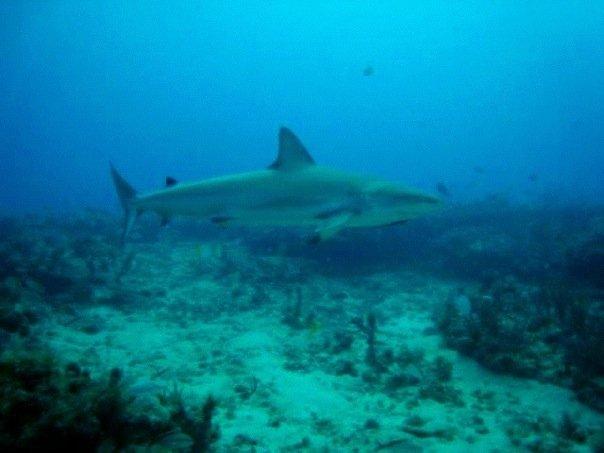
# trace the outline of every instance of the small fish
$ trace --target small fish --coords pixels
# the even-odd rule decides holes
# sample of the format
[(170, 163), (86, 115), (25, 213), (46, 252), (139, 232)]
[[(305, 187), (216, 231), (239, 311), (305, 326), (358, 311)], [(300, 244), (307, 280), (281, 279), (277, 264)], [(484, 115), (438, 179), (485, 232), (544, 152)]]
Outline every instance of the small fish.
[(443, 182), (439, 182), (436, 186), (436, 190), (441, 194), (444, 196), (450, 196), (450, 192), (448, 188)]
[(540, 176), (536, 173), (531, 173), (528, 177), (529, 181), (534, 182), (538, 181), (539, 177)]
[(372, 76), (374, 73), (374, 69), (371, 65), (367, 65), (364, 69), (363, 71), (363, 75), (366, 77)]
[(484, 167), (480, 166), (474, 166), (473, 169), (475, 173), (480, 174), (484, 174), (485, 172), (485, 171)]

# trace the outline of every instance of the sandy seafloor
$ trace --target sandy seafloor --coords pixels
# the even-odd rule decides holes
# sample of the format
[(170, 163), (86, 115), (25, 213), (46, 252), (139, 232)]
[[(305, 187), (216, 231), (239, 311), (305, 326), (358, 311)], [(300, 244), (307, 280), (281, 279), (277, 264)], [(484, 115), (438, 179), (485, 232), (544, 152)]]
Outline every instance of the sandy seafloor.
[[(446, 281), (410, 270), (353, 276), (321, 275), (317, 266), (306, 267), (302, 258), (265, 255), (257, 258), (237, 240), (226, 244), (164, 241), (127, 245), (134, 255), (132, 267), (115, 288), (100, 286), (93, 291), (95, 302), (52, 314), (36, 327), (37, 338), (50, 346), (62, 361), (76, 361), (100, 377), (113, 367), (122, 367), (127, 385), (144, 412), (151, 415), (162, 411), (157, 396), (178, 387), (188, 404), (200, 403), (209, 392), (219, 399), (216, 421), (222, 435), (215, 446), (218, 451), (518, 451), (539, 450), (544, 440), (562, 451), (590, 451), (590, 446), (558, 439), (557, 426), (565, 411), (593, 433), (603, 425), (604, 417), (576, 401), (570, 390), (532, 380), (492, 374), (473, 361), (445, 348), (433, 324), (432, 313), (460, 282)], [(377, 349), (422, 351), (427, 362), (440, 355), (453, 362), (453, 376), (448, 384), (462, 399), (457, 402), (439, 402), (420, 393), (421, 382), (389, 391), (380, 382), (372, 382), (365, 359), (366, 339), (349, 320), (370, 310), (378, 313)], [(302, 295), (301, 318), (308, 318), (295, 328), (283, 321), (286, 312), (293, 306), (296, 290)], [(348, 332), (354, 339), (350, 348), (334, 353), (333, 338), (337, 331)], [(343, 361), (352, 362), (357, 376), (337, 372)]]

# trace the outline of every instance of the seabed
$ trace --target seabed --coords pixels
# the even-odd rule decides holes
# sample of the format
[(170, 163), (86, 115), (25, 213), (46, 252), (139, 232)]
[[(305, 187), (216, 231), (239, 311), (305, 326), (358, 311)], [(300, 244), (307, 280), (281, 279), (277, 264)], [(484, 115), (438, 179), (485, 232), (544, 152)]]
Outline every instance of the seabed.
[[(2, 380), (17, 355), (47, 354), (62, 380), (84, 379), (85, 385), (121, 389), (123, 418), (144, 416), (150, 426), (164, 426), (154, 439), (129, 438), (106, 429), (90, 444), (107, 451), (117, 447), (137, 451), (374, 451), (411, 452), (602, 451), (603, 406), (601, 355), (574, 360), (567, 337), (600, 355), (602, 339), (568, 330), (576, 313), (560, 314), (554, 299), (566, 297), (564, 305), (588, 306), (586, 318), (602, 320), (602, 292), (591, 274), (574, 286), (577, 276), (551, 280), (554, 271), (519, 270), (497, 256), (513, 251), (517, 237), (479, 223), (451, 232), (446, 215), (418, 226), (380, 232), (349, 232), (331, 242), (308, 249), (299, 233), (210, 229), (198, 234), (193, 223), (178, 223), (161, 231), (151, 218), (138, 227), (126, 247), (119, 247), (119, 219), (107, 213), (87, 212), (64, 219), (6, 219), (3, 223), (1, 283)], [(583, 240), (573, 239), (574, 254), (564, 248), (566, 261), (597, 236), (601, 214), (590, 214), (579, 229)], [(37, 428), (27, 433), (4, 428), (3, 445), (35, 444)], [(198, 419), (197, 432), (189, 431), (174, 412), (178, 405)], [(12, 393), (4, 390), (2, 417), (10, 416)], [(460, 251), (440, 262), (427, 256), (445, 253), (447, 247)], [(199, 415), (210, 394), (216, 405)], [(87, 392), (70, 401), (86, 404)], [(584, 329), (602, 329), (587, 320)], [(515, 306), (538, 307), (525, 312)], [(23, 422), (37, 426), (39, 418)], [(496, 319), (489, 321), (484, 307)], [(559, 258), (548, 256), (550, 266)], [(526, 220), (526, 212), (514, 213)]]

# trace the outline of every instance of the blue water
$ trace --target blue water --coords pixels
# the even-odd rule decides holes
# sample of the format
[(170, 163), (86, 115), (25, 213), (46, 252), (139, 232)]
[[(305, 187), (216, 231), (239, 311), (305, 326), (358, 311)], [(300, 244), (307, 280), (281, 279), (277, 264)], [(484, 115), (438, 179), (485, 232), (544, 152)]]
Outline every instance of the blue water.
[[(604, 452), (604, 255), (604, 1), (448, 1), (60, 1), (0, 0), (0, 337), (0, 451), (131, 451), (247, 452), (251, 451), (420, 452)], [(134, 198), (129, 183), (142, 192), (165, 186), (167, 176), (186, 181), (264, 168), (275, 160), (278, 132), (283, 125), (295, 132), (318, 164), (393, 181), (441, 196), (443, 209), (402, 225), (383, 213), (396, 201), (437, 206), (432, 198), (390, 192), (386, 186), (348, 193), (345, 202), (322, 202), (312, 214), (317, 229), (247, 227), (226, 209), (209, 219), (173, 219), (133, 215), (148, 206), (149, 198)], [(121, 238), (121, 211), (109, 172), (111, 161), (128, 182), (114, 176), (133, 227)], [(295, 191), (273, 200), (279, 206), (302, 204)], [(297, 209), (273, 211), (259, 210), (278, 224)], [(348, 229), (366, 214), (381, 227)]]
[[(516, 201), (600, 202), (603, 188), (604, 2), (563, 1), (375, 2), (316, 1), (242, 2), (148, 2), (10, 1), (0, 3), (0, 157), (4, 171), (0, 183), (0, 211), (6, 213), (75, 210), (83, 206), (113, 209), (117, 205), (108, 174), (108, 162), (112, 160), (138, 189), (160, 187), (166, 174), (185, 180), (259, 168), (273, 161), (278, 127), (285, 124), (298, 134), (318, 162), (351, 171), (370, 173), (430, 190), (443, 181), (457, 200), (480, 198), (495, 192)], [(362, 74), (367, 65), (374, 69), (370, 77)]]

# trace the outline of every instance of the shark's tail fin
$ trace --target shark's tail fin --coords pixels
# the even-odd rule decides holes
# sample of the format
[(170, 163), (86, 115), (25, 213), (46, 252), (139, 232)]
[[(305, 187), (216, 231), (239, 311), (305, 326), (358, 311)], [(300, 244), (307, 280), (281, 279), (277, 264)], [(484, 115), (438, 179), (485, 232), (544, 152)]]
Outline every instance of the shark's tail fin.
[(132, 227), (137, 216), (137, 210), (133, 207), (132, 203), (136, 198), (137, 193), (135, 189), (120, 175), (112, 164), (110, 164), (111, 175), (116, 189), (116, 191), (125, 214), (124, 221), (124, 225), (121, 238), (122, 243), (124, 242), (129, 232)]

